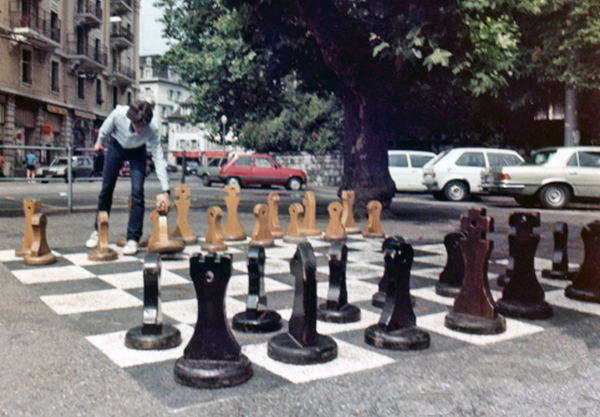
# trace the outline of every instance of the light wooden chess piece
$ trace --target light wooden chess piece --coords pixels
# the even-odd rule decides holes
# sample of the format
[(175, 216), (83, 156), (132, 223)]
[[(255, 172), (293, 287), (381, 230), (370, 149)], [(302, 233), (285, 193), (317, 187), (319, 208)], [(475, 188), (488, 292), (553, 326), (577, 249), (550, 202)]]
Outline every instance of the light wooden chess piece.
[(188, 198), (191, 195), (189, 187), (183, 184), (179, 184), (175, 190), (175, 195), (178, 199), (174, 203), (177, 209), (176, 223), (175, 228), (171, 236), (178, 240), (182, 240), (186, 244), (193, 244), (197, 242), (197, 238), (190, 227), (188, 220), (188, 216), (191, 203)]
[[(148, 243), (148, 239), (141, 237), (138, 243), (138, 248), (143, 248), (147, 247)], [(122, 237), (117, 240), (116, 245), (119, 247), (123, 247), (126, 245), (127, 241), (126, 237)], [(128, 199), (128, 214), (129, 214), (131, 207), (131, 196), (129, 196)]]
[(321, 235), (322, 231), (316, 228), (316, 202), (313, 191), (306, 191), (305, 196), (303, 200), (304, 210), (304, 217), (302, 225), (302, 230), (305, 236), (314, 236)]
[(95, 261), (110, 261), (118, 258), (118, 253), (109, 247), (108, 240), (108, 226), (109, 220), (107, 211), (100, 211), (98, 214), (98, 218), (97, 222), (98, 226), (98, 241), (97, 248), (88, 253), (88, 260)]
[(363, 236), (369, 238), (386, 238), (384, 233), (380, 218), (382, 209), (382, 204), (378, 201), (372, 200), (367, 203), (368, 219), (367, 224), (363, 232)]
[(280, 229), (280, 225), (278, 215), (279, 203), (280, 199), (278, 194), (274, 192), (270, 192), (268, 196), (268, 205), (269, 209), (268, 214), (269, 219), (268, 221), (269, 229), (273, 238), (282, 238), (286, 233)]
[(56, 262), (56, 256), (51, 252), (46, 239), (46, 232), (47, 220), (45, 214), (37, 213), (32, 216), (31, 223), (33, 231), (33, 239), (29, 254), (24, 256), (24, 262), (28, 265), (48, 265)]
[(342, 191), (341, 195), (343, 211), (342, 212), (341, 222), (347, 234), (357, 234), (361, 232), (360, 228), (356, 226), (353, 212), (353, 208), (355, 197), (354, 191)]
[(41, 212), (41, 201), (32, 199), (26, 199), (23, 201), (23, 205), (25, 217), (25, 232), (21, 248), (15, 250), (15, 256), (23, 257), (29, 254), (33, 240), (33, 229), (31, 223), (33, 215)]
[(208, 228), (208, 232), (205, 238), (205, 242), (201, 245), (201, 249), (208, 252), (226, 251), (228, 247), (224, 242), (223, 234), (221, 228), (222, 210), (217, 206), (213, 206), (207, 210)]
[(238, 219), (238, 208), (240, 200), (237, 194), (239, 194), (241, 190), (239, 186), (225, 186), (224, 190), (228, 195), (225, 199), (227, 210), (227, 218), (223, 230), (223, 237), (225, 241), (238, 241), (245, 240), (247, 237)]
[(289, 206), (290, 224), (286, 234), (283, 238), (283, 241), (287, 243), (293, 243), (295, 244), (308, 241), (302, 230), (300, 226), (301, 224), (301, 217), (303, 213), (303, 206), (298, 203), (294, 203)]
[(157, 198), (157, 208), (151, 215), (154, 228), (153, 233), (148, 243), (147, 252), (162, 253), (174, 253), (182, 251), (184, 248), (184, 242), (173, 240), (170, 237), (168, 221), (168, 209), (161, 202), (161, 198), (160, 194)]
[(341, 222), (342, 209), (342, 205), (338, 202), (331, 202), (328, 207), (328, 211), (330, 216), (330, 220), (328, 225), (325, 231), (324, 240), (331, 242), (342, 242), (347, 240), (347, 235), (345, 230)]
[(268, 222), (268, 206), (261, 204), (257, 204), (254, 209), (255, 221), (255, 227), (252, 233), (250, 242), (249, 243), (250, 246), (259, 246), (264, 248), (274, 246), (274, 241), (270, 232)]

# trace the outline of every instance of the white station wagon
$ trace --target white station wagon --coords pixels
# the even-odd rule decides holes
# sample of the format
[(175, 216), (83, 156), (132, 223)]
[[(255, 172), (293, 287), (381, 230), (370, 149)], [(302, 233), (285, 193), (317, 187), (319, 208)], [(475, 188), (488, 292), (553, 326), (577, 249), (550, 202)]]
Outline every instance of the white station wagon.
[(405, 191), (422, 192), (426, 191), (426, 187), (422, 183), (423, 166), (435, 157), (435, 153), (423, 151), (405, 150), (389, 150), (388, 153), (389, 172), (394, 182), (397, 191)]

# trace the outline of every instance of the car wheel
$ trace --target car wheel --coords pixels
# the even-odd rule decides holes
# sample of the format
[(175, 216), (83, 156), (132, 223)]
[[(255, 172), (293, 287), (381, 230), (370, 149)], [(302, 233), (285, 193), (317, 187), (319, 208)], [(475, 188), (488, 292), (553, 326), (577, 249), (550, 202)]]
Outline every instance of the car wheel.
[(551, 209), (561, 209), (565, 207), (568, 203), (570, 199), (571, 195), (569, 188), (567, 186), (560, 184), (549, 184), (544, 187), (540, 190), (539, 197), (541, 205), (546, 208)]
[(302, 182), (299, 178), (295, 177), (292, 177), (288, 182), (286, 186), (286, 187), (288, 190), (297, 191), (302, 187)]
[(203, 186), (208, 187), (210, 187), (212, 182), (211, 181), (209, 176), (205, 174), (201, 176), (201, 178)]
[(446, 185), (443, 190), (445, 198), (450, 201), (463, 201), (469, 197), (469, 193), (467, 187), (463, 182), (459, 181), (452, 181)]
[(519, 197), (514, 197), (515, 201), (521, 206), (526, 208), (530, 208), (534, 207), (537, 201), (536, 197), (534, 196), (517, 196)]
[(233, 186), (241, 186), (239, 179), (235, 177), (229, 177), (226, 181), (226, 185)]

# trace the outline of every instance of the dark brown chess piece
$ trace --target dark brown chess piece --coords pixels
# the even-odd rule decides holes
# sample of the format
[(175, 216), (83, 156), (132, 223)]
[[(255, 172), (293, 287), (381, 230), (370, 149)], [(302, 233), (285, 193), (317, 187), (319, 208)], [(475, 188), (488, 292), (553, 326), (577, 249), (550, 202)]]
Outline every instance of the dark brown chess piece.
[[(143, 248), (147, 247), (148, 243), (148, 239), (141, 237), (138, 243), (138, 248)], [(116, 241), (116, 245), (119, 247), (123, 247), (126, 245), (127, 241), (126, 237), (121, 237)], [(131, 207), (131, 198), (129, 195), (128, 200), (128, 214), (129, 214)]]
[(505, 316), (530, 319), (546, 319), (552, 317), (553, 313), (550, 305), (544, 301), (544, 291), (538, 281), (536, 275), (534, 264), (535, 253), (540, 240), (539, 234), (534, 233), (533, 229), (541, 226), (540, 213), (514, 212), (509, 216), (509, 224), (511, 228), (508, 238), (511, 257), (508, 264), (512, 266), (510, 278), (504, 289), (502, 298), (497, 303), (499, 313)]
[(554, 226), (554, 231), (553, 235), (554, 241), (554, 245), (552, 269), (544, 269), (542, 272), (542, 277), (552, 279), (571, 280), (576, 276), (577, 272), (575, 271), (569, 271), (568, 244), (568, 225), (564, 222), (557, 222)]
[[(372, 306), (379, 308), (383, 308), (385, 304), (387, 296), (386, 292), (387, 292), (389, 276), (393, 271), (390, 266), (393, 264), (386, 264), (385, 266), (383, 275), (378, 284), (378, 291), (372, 297)], [(385, 239), (382, 244), (382, 251), (385, 260), (387, 256), (392, 256), (394, 251), (396, 251), (405, 241), (403, 237), (399, 236), (392, 236)]]
[(368, 215), (368, 219), (367, 224), (363, 232), (363, 236), (367, 238), (385, 238), (385, 235), (383, 231), (383, 227), (380, 220), (382, 208), (382, 204), (378, 201), (374, 200), (370, 200), (367, 205)]
[(347, 239), (346, 231), (341, 222), (342, 209), (342, 205), (338, 202), (331, 202), (328, 207), (328, 211), (330, 216), (330, 220), (328, 225), (325, 231), (324, 240), (331, 242), (339, 242), (346, 241)]
[(295, 243), (306, 242), (307, 239), (303, 232), (301, 228), (301, 217), (303, 213), (303, 206), (298, 203), (294, 203), (289, 206), (290, 224), (286, 234), (283, 238), (283, 241), (287, 243)]
[(25, 231), (23, 240), (21, 248), (15, 250), (15, 256), (23, 257), (29, 254), (33, 240), (33, 228), (31, 223), (33, 215), (41, 212), (41, 201), (32, 199), (26, 199), (23, 201), (23, 205), (25, 217)]
[(213, 206), (207, 210), (208, 228), (208, 232), (205, 238), (205, 242), (201, 245), (201, 249), (205, 251), (212, 252), (225, 251), (228, 247), (224, 241), (223, 234), (221, 228), (222, 210), (217, 206)]
[(354, 217), (353, 210), (355, 195), (354, 191), (348, 190), (344, 190), (341, 194), (342, 203), (343, 209), (342, 213), (341, 222), (345, 229), (347, 234), (356, 234), (361, 233), (360, 228), (356, 226)]
[(177, 212), (175, 228), (171, 236), (177, 240), (182, 240), (186, 244), (194, 244), (197, 242), (197, 238), (190, 227), (188, 219), (189, 211), (191, 204), (189, 198), (191, 194), (188, 186), (181, 184), (176, 187), (174, 195), (178, 198), (173, 202), (177, 209)]
[(460, 242), (467, 237), (464, 232), (460, 231), (447, 234), (444, 239), (444, 243), (447, 254), (447, 262), (445, 267), (441, 274), (438, 282), (435, 287), (435, 292), (439, 295), (449, 297), (456, 297), (460, 291), (464, 277), (464, 261)]
[(32, 216), (31, 223), (33, 231), (33, 239), (30, 251), (27, 255), (24, 256), (24, 263), (28, 265), (48, 265), (56, 262), (56, 256), (51, 252), (46, 239), (46, 232), (47, 220), (45, 214), (37, 213)]
[(154, 228), (153, 233), (148, 243), (147, 252), (160, 253), (172, 253), (181, 252), (184, 248), (184, 244), (183, 242), (171, 239), (169, 231), (168, 218), (168, 214), (169, 210), (161, 202), (161, 196), (156, 196), (157, 208), (151, 215)]
[(241, 190), (239, 186), (229, 186), (224, 186), (224, 190), (227, 194), (225, 201), (227, 209), (227, 218), (224, 226), (223, 227), (223, 237), (225, 241), (238, 241), (245, 240), (247, 237), (238, 219), (238, 208), (240, 199), (237, 195)]
[(268, 206), (261, 204), (257, 204), (254, 209), (255, 221), (255, 227), (252, 233), (250, 242), (249, 243), (250, 246), (259, 246), (264, 248), (274, 246), (274, 241), (271, 235), (268, 224)]
[(304, 211), (304, 216), (301, 228), (302, 231), (305, 236), (318, 236), (322, 234), (321, 230), (316, 228), (316, 202), (314, 194), (312, 191), (306, 191), (305, 195), (303, 199)]
[(600, 252), (600, 221), (595, 221), (582, 228), (581, 235), (584, 245), (584, 259), (579, 272), (573, 279), (573, 284), (569, 286), (565, 289), (565, 296), (572, 299), (589, 302), (600, 303), (600, 258), (598, 255)]
[(98, 214), (97, 226), (98, 224), (98, 241), (97, 248), (89, 252), (88, 253), (88, 260), (95, 261), (110, 261), (118, 258), (118, 254), (116, 251), (109, 247), (108, 238), (108, 226), (109, 220), (107, 211), (100, 211)]
[(278, 213), (279, 203), (280, 199), (278, 194), (274, 192), (270, 192), (268, 196), (268, 206), (269, 210), (268, 213), (269, 219), (268, 221), (269, 229), (273, 238), (281, 238), (287, 233), (281, 230), (279, 220)]
[(473, 334), (497, 334), (506, 331), (506, 320), (499, 314), (491, 293), (487, 274), (489, 258), (493, 247), (493, 241), (485, 240), (486, 233), (493, 231), (494, 226), (493, 219), (486, 216), (486, 209), (469, 209), (469, 216), (461, 216), (461, 228), (466, 234), (466, 239), (460, 241), (465, 264), (465, 274), (461, 290), (454, 303), (453, 310), (445, 317), (445, 326), (453, 330)]

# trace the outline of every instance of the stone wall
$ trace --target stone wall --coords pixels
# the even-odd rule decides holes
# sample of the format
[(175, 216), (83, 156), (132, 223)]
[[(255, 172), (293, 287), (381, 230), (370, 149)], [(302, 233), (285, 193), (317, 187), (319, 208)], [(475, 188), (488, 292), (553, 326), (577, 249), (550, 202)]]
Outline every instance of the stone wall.
[(333, 186), (339, 186), (341, 182), (343, 170), (343, 156), (341, 151), (315, 154), (305, 152), (291, 153), (269, 153), (279, 164), (287, 167), (301, 169), (305, 171), (307, 175), (309, 185)]

